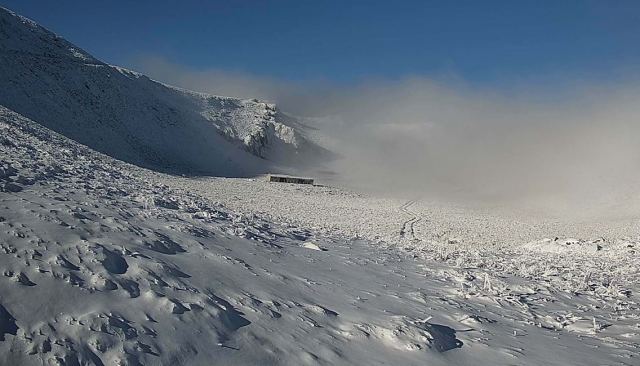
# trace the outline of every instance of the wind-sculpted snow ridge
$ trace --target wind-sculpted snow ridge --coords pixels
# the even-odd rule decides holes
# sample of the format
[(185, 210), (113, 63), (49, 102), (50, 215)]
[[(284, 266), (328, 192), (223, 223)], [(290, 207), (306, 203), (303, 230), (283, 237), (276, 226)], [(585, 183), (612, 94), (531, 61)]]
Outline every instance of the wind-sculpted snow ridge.
[(292, 165), (318, 163), (331, 157), (329, 152), (305, 138), (304, 128), (276, 109), (274, 105), (254, 100), (246, 100), (195, 93), (167, 86), (138, 73), (103, 63), (79, 48), (33, 22), (0, 7), (0, 86), (0, 104), (5, 106), (65, 136), (118, 159), (156, 170), (184, 174), (210, 174), (222, 176), (249, 176)]

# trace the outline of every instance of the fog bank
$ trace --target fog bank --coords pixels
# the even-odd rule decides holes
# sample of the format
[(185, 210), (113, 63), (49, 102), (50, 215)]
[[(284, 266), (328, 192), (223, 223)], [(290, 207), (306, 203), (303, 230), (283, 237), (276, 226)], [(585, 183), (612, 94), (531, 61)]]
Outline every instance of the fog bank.
[(456, 79), (436, 80), (420, 77), (410, 77), (399, 80), (366, 81), (357, 85), (337, 86), (319, 82), (293, 83), (215, 70), (192, 71), (157, 58), (147, 59), (137, 65), (142, 71), (157, 79), (186, 88), (217, 94), (260, 98), (277, 102), (283, 110), (299, 116), (311, 116), (306, 121), (320, 129), (321, 142), (343, 157), (328, 166), (344, 184), (380, 192), (488, 202), (510, 202), (566, 210), (584, 209), (588, 206), (623, 212), (638, 195), (640, 184), (640, 143), (636, 140), (640, 133), (640, 90), (632, 84), (611, 85), (583, 82), (564, 92), (555, 94), (551, 88), (521, 88), (513, 95), (499, 90), (473, 88)]

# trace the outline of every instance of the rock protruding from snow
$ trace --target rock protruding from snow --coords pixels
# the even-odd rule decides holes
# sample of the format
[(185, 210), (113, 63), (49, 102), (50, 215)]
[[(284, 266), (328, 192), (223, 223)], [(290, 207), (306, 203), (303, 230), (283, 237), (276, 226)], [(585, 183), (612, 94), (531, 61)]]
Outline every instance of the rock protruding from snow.
[(0, 341), (5, 341), (5, 334), (9, 334), (16, 335), (17, 330), (18, 328), (15, 322), (15, 318), (7, 311), (5, 307), (0, 304)]

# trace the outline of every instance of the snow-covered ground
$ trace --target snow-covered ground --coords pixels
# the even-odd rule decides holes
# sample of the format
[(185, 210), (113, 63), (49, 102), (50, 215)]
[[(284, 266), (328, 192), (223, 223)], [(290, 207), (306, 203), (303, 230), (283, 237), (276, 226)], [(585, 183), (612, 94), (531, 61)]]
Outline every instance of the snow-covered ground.
[[(633, 350), (640, 346), (640, 310), (637, 293), (639, 280), (638, 220), (627, 217), (616, 220), (593, 219), (579, 222), (504, 208), (483, 208), (423, 200), (385, 199), (331, 187), (270, 183), (262, 179), (214, 179), (184, 180), (173, 178), (162, 181), (172, 185), (184, 187), (246, 214), (256, 213), (279, 223), (309, 227), (326, 235), (335, 234), (354, 240), (363, 239), (374, 245), (403, 251), (420, 261), (436, 262), (441, 269), (435, 276), (449, 282), (450, 291), (468, 299), (467, 304), (474, 304), (476, 296), (487, 296), (505, 310), (511, 306), (520, 306), (521, 322), (581, 338), (585, 332), (593, 337), (615, 345), (625, 344)], [(489, 295), (477, 295), (477, 288), (488, 290)], [(538, 364), (530, 360), (522, 355), (523, 364)]]
[[(174, 152), (206, 123), (213, 124), (216, 133), (200, 136), (219, 153), (206, 156), (205, 166), (233, 170), (262, 164), (264, 136), (281, 139), (282, 149), (271, 146), (270, 154), (295, 151), (322, 152), (311, 145), (301, 151), (304, 126), (284, 118), (280, 127), (273, 105), (176, 90), (132, 72), (104, 64), (28, 20), (0, 9), (0, 83), (15, 87), (0, 89), (0, 93), (0, 156), (0, 365), (620, 365), (640, 365), (640, 236), (638, 214), (618, 218), (569, 220), (542, 213), (429, 200), (422, 197), (379, 197), (336, 187), (270, 183), (263, 179), (197, 178), (168, 175), (134, 166), (95, 151), (123, 151), (122, 159), (161, 170), (146, 153), (158, 153), (176, 163)], [(131, 96), (135, 102), (122, 114), (106, 112), (123, 104), (100, 98), (103, 87), (111, 97)], [(171, 107), (186, 102), (177, 115), (194, 117), (176, 128)], [(123, 136), (151, 143), (137, 150)], [(153, 145), (177, 133), (172, 146)], [(154, 129), (136, 130), (137, 123), (150, 124)], [(56, 124), (66, 137), (46, 128)], [(178, 158), (193, 158), (191, 149)], [(78, 136), (93, 131), (85, 141)], [(56, 99), (45, 96), (53, 89)]]
[(368, 239), (415, 244), (415, 240), (432, 244), (445, 243), (471, 244), (477, 247), (498, 246), (513, 246), (547, 237), (580, 237), (588, 240), (604, 238), (613, 241), (618, 238), (639, 236), (640, 222), (637, 216), (627, 216), (615, 219), (597, 216), (591, 219), (567, 220), (552, 213), (545, 214), (508, 206), (488, 206), (480, 204), (440, 201), (426, 198), (374, 195), (320, 184), (316, 186), (270, 184), (263, 178), (247, 179), (225, 178), (205, 178), (181, 180), (177, 178), (163, 181), (185, 187), (217, 200), (239, 211), (258, 212), (277, 220), (314, 227), (320, 230), (339, 232), (346, 236), (360, 236)]
[[(101, 156), (3, 108), (1, 114), (2, 145), (1, 267), (1, 363), (6, 364), (214, 364), (525, 364), (637, 364), (640, 321), (637, 293), (638, 256), (634, 240), (587, 242), (558, 239), (504, 247), (457, 244), (450, 238), (439, 244), (415, 238), (391, 238), (392, 222), (407, 235), (420, 235), (417, 204), (394, 205), (401, 201), (376, 199), (333, 188), (270, 183), (257, 180), (188, 180), (153, 173)], [(388, 226), (376, 226), (379, 207), (390, 220)], [(351, 223), (348, 216), (327, 226), (331, 216), (358, 215), (362, 218)], [(260, 208), (258, 199), (276, 201)], [(318, 210), (317, 223), (307, 210)], [(378, 231), (379, 240), (369, 240)], [(414, 223), (414, 234), (406, 227)]]

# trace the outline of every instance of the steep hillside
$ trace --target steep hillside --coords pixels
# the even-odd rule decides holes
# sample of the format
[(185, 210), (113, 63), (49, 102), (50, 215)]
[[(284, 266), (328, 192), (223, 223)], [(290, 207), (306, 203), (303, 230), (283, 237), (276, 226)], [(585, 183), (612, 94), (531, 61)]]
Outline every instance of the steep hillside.
[(242, 100), (190, 92), (164, 85), (138, 73), (105, 64), (84, 51), (33, 22), (0, 7), (0, 104), (85, 145), (119, 159), (152, 169), (187, 174), (205, 174), (243, 176), (280, 168), (289, 165), (308, 164), (311, 156), (318, 162), (326, 151), (306, 140), (300, 127), (287, 124), (288, 119), (272, 105), (254, 100)]

